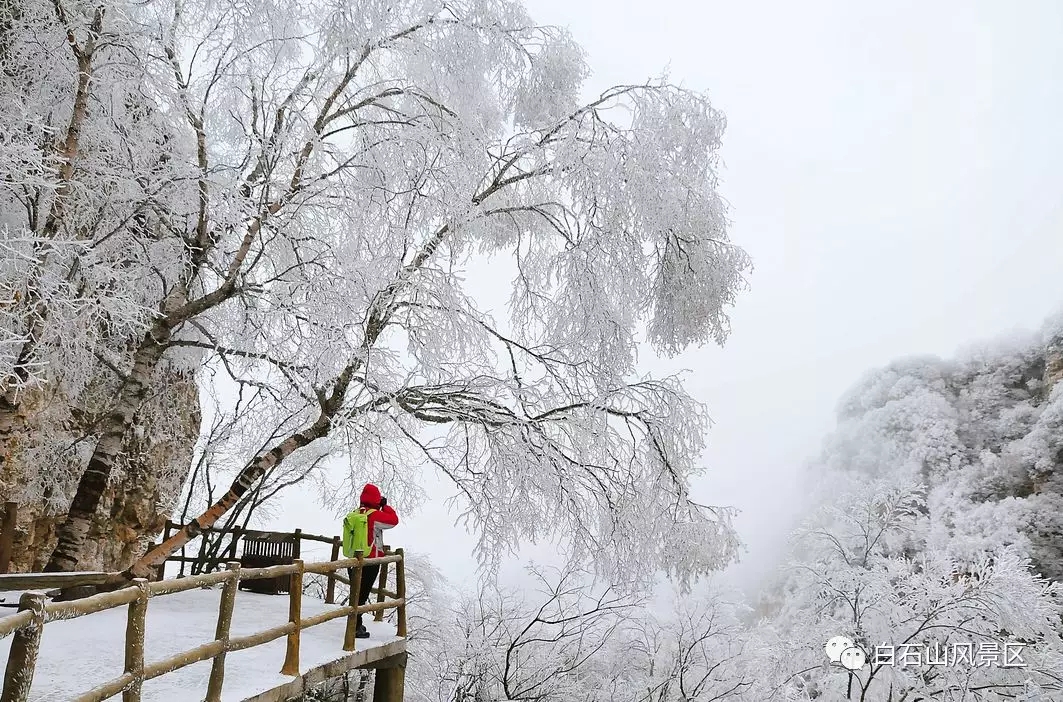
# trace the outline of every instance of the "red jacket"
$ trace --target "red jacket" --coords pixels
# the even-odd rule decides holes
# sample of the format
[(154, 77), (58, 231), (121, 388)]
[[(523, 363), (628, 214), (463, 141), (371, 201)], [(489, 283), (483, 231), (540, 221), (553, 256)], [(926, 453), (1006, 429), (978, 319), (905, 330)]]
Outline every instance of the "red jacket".
[(377, 544), (383, 544), (383, 530), (395, 527), (399, 522), (398, 515), (390, 505), (379, 508), (372, 508), (360, 507), (358, 512), (368, 512), (368, 537), (370, 548), (370, 552), (367, 557), (372, 558), (383, 556), (383, 552), (377, 549)]

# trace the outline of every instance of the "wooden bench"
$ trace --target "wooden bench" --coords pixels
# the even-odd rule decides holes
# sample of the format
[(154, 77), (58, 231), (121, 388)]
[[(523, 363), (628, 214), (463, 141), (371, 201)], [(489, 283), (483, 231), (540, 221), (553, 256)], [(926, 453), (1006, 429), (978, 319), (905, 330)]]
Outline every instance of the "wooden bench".
[[(247, 530), (242, 532), (242, 553), (239, 559), (241, 566), (247, 568), (256, 568), (291, 564), (300, 557), (300, 530), (290, 534)], [(275, 578), (240, 581), (239, 585), (240, 589), (263, 594), (288, 594), (290, 581), (288, 575)]]

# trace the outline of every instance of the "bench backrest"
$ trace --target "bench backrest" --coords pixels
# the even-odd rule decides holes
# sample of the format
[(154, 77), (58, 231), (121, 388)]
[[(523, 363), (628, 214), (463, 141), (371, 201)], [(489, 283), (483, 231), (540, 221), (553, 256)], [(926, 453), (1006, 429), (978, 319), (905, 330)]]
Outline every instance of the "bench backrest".
[[(300, 556), (300, 540), (297, 534), (266, 532), (248, 530), (241, 533), (242, 554), (239, 560), (243, 567), (254, 568), (290, 564)], [(289, 592), (289, 577), (282, 576), (278, 578), (241, 581), (240, 588), (265, 594), (284, 594)]]

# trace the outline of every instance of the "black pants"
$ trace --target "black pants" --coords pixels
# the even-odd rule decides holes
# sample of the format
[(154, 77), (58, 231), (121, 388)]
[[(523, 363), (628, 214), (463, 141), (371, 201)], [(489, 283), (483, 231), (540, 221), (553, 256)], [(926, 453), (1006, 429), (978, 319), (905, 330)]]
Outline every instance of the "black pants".
[[(359, 588), (358, 605), (361, 606), (367, 603), (370, 595), (370, 591), (376, 584), (380, 568), (380, 564), (375, 564), (362, 567), (362, 574)], [(355, 575), (355, 568), (348, 568), (349, 578), (353, 586)], [(363, 615), (359, 613), (359, 624), (361, 625)]]

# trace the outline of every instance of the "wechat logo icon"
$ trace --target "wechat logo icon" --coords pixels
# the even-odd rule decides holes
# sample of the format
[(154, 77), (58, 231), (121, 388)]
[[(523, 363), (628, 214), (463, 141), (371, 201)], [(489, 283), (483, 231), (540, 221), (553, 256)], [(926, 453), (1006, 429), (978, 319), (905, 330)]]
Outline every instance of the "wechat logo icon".
[(866, 653), (856, 645), (851, 638), (844, 636), (835, 636), (828, 640), (824, 649), (831, 663), (839, 664), (850, 671), (860, 670), (866, 663)]

